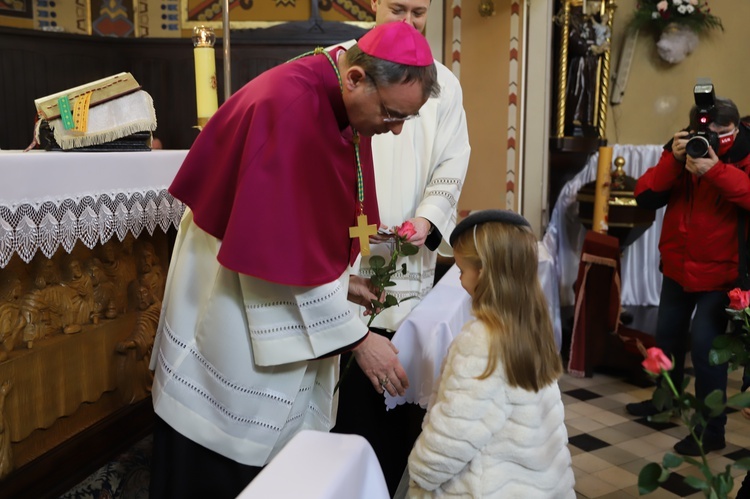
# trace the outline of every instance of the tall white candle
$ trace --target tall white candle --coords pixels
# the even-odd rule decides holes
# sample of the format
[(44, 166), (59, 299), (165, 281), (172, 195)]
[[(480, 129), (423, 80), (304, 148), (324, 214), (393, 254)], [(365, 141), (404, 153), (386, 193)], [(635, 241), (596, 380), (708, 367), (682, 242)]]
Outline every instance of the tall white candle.
[(200, 26), (193, 29), (195, 72), (198, 127), (202, 128), (218, 108), (217, 83), (214, 45), (215, 41), (215, 35), (212, 28)]

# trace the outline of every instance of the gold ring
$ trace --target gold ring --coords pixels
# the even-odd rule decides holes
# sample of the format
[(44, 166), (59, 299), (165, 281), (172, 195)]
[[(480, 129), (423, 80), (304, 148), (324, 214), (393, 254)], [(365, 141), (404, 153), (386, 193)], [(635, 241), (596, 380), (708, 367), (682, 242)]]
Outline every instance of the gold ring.
[(380, 387), (384, 389), (386, 385), (387, 386), (390, 381), (388, 377), (387, 376), (380, 380)]

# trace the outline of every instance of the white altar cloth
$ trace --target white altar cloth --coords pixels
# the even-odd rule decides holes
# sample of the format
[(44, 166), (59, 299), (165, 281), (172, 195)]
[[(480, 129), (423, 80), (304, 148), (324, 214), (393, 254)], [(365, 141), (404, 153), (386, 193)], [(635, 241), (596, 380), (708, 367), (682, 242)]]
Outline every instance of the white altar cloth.
[(386, 499), (390, 497), (384, 477), (375, 453), (367, 440), (358, 435), (338, 434), (307, 430), (303, 430), (297, 434), (240, 494), (237, 499), (297, 498), (314, 499)]
[[(385, 406), (389, 409), (405, 403), (415, 403), (426, 409), (431, 394), (439, 376), (442, 362), (454, 337), (459, 333), (463, 325), (472, 318), (470, 297), (461, 286), (458, 267), (453, 265), (426, 296), (410, 313), (393, 336), (392, 341), (399, 351), (398, 357), (404, 368), (409, 380), (409, 386), (404, 395), (394, 397), (385, 392)], [(553, 329), (558, 350), (561, 346), (562, 337), (557, 276), (553, 259), (543, 244), (538, 243), (539, 263), (538, 274), (553, 324)]]
[(157, 226), (166, 231), (170, 225), (178, 226), (185, 208), (166, 191), (187, 153), (186, 150), (157, 150), (145, 152), (55, 152), (33, 150), (26, 153), (19, 151), (0, 151), (0, 258), (0, 268), (4, 267), (15, 252), (28, 264), (38, 250), (50, 258), (61, 245), (69, 253), (77, 241), (81, 241), (90, 248), (100, 242), (105, 242), (115, 235), (121, 240), (130, 232), (137, 237), (144, 229), (151, 234)]

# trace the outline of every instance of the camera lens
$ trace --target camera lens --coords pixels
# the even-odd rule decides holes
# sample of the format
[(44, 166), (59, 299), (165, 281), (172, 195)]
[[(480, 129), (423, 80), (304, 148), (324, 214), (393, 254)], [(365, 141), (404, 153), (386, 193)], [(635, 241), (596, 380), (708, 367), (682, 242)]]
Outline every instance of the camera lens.
[(698, 158), (703, 157), (708, 155), (709, 146), (709, 142), (705, 137), (701, 136), (694, 136), (687, 141), (685, 150), (686, 154), (693, 158)]

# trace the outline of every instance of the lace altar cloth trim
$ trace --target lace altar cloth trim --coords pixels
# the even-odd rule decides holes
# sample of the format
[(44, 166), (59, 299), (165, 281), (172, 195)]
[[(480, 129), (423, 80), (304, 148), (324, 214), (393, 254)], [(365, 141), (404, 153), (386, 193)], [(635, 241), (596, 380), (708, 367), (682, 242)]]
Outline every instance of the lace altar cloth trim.
[(49, 259), (61, 245), (69, 254), (79, 240), (89, 248), (93, 248), (97, 243), (104, 243), (116, 235), (121, 242), (130, 231), (137, 238), (144, 229), (151, 235), (158, 226), (166, 233), (170, 225), (178, 226), (185, 209), (185, 205), (173, 197), (164, 189), (159, 191), (151, 190), (130, 193), (104, 194), (96, 196), (86, 195), (77, 200), (69, 198), (59, 202), (47, 201), (37, 205), (25, 203), (14, 207), (0, 206), (0, 268), (5, 267), (16, 252), (24, 262), (29, 263), (39, 249)]

